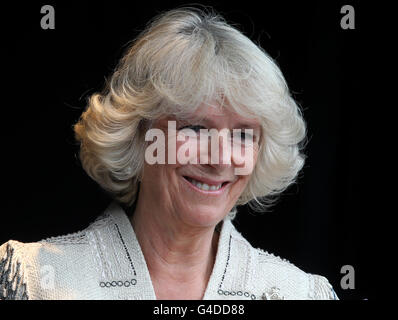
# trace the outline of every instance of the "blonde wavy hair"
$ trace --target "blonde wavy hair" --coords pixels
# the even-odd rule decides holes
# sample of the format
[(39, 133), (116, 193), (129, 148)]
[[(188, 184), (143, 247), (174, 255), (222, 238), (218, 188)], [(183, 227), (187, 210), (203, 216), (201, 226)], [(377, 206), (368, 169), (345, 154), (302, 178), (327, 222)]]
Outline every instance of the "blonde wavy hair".
[(292, 97), (279, 67), (267, 53), (236, 28), (227, 23), (221, 15), (209, 8), (201, 9), (189, 6), (175, 9), (161, 13), (151, 20), (146, 27), (131, 44), (108, 80), (103, 92), (93, 94), (89, 99), (88, 106), (74, 126), (75, 137), (80, 144), (79, 157), (86, 173), (123, 205), (131, 206), (136, 199), (143, 166), (146, 145), (145, 134), (155, 120), (163, 116), (174, 115), (178, 117), (190, 116), (202, 103), (209, 103), (215, 99), (221, 106), (228, 98), (228, 107), (242, 115), (254, 117), (261, 123), (262, 133), (257, 163), (248, 184), (230, 214), (235, 215), (237, 205), (249, 204), (254, 211), (264, 211), (282, 191), (294, 182), (304, 163), (304, 157), (301, 152), (306, 133), (306, 127), (300, 109)]

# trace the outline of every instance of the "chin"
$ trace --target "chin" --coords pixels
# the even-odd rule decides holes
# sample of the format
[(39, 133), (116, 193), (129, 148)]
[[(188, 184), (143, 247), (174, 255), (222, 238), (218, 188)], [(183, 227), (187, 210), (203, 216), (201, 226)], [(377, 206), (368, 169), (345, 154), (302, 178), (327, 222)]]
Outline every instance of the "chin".
[(228, 213), (224, 208), (220, 208), (213, 205), (203, 205), (191, 207), (189, 211), (185, 211), (188, 213), (186, 218), (187, 218), (189, 224), (194, 225), (200, 227), (207, 227), (216, 226)]

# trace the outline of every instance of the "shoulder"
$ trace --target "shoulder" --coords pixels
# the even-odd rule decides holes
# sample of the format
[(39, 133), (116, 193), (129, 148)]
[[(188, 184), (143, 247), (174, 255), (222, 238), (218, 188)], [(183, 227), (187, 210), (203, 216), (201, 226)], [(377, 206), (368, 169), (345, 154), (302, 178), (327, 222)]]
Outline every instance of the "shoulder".
[(28, 288), (28, 279), (29, 277), (28, 270), (32, 270), (32, 257), (34, 257), (37, 250), (41, 245), (38, 243), (31, 243), (27, 244), (14, 240), (10, 240), (0, 246), (0, 299), (19, 299), (24, 300), (29, 299)]
[[(41, 240), (37, 242), (25, 243), (18, 241), (10, 240), (0, 246), (0, 299), (61, 299), (67, 296), (68, 287), (73, 286), (70, 275), (82, 275), (81, 271), (89, 265), (86, 263), (89, 252), (88, 239), (86, 230), (75, 233), (53, 237)], [(55, 288), (63, 284), (64, 291), (61, 292)], [(64, 284), (69, 282), (69, 286)]]
[(260, 281), (267, 283), (267, 288), (264, 292), (263, 299), (289, 299), (312, 300), (338, 300), (337, 296), (327, 278), (322, 276), (305, 272), (287, 260), (261, 249), (253, 249), (254, 253), (258, 257), (256, 269)]
[(17, 241), (11, 240), (0, 246), (0, 299), (17, 299), (24, 300), (28, 299), (26, 288), (26, 280), (24, 276), (24, 272), (25, 268), (23, 256), (23, 244)]
[(27, 243), (11, 240), (0, 246), (0, 299), (33, 299), (60, 300), (73, 299), (77, 300), (86, 299), (102, 299), (111, 297), (111, 291), (103, 290), (103, 284), (113, 283), (115, 279), (130, 277), (129, 268), (132, 264), (129, 252), (125, 256), (123, 250), (127, 250), (126, 246), (131, 248), (132, 236), (123, 238), (121, 233), (128, 234), (128, 218), (124, 216), (122, 209), (113, 202), (109, 207), (84, 229), (74, 233), (52, 237), (35, 242)]
[[(252, 287), (251, 291), (255, 292), (260, 299), (269, 300), (322, 300), (326, 299), (337, 300), (338, 298), (327, 278), (322, 276), (305, 272), (287, 260), (259, 248), (254, 248), (236, 229), (231, 234), (236, 243), (245, 244), (237, 250), (241, 251), (240, 255), (249, 261), (251, 277), (250, 286)], [(250, 251), (250, 256), (242, 251)]]

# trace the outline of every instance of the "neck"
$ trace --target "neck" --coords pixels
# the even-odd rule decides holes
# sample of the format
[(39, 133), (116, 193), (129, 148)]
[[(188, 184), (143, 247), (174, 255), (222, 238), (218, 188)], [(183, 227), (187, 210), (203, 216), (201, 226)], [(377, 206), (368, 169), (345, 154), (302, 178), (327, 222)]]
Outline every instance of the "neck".
[(185, 286), (190, 285), (199, 289), (203, 294), (211, 274), (215, 260), (219, 234), (214, 230), (214, 226), (204, 227), (195, 227), (187, 225), (180, 221), (173, 219), (173, 214), (162, 212), (162, 214), (152, 208), (145, 207), (138, 203), (131, 221), (133, 227), (145, 258), (154, 287), (165, 285), (170, 286)]

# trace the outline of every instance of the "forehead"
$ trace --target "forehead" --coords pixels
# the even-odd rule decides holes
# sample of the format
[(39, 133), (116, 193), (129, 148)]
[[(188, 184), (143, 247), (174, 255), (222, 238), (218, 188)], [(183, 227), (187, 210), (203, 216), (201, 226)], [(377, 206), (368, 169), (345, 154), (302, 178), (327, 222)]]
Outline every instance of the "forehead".
[(234, 125), (243, 127), (246, 126), (251, 127), (255, 127), (260, 125), (259, 121), (254, 117), (256, 116), (250, 117), (244, 116), (236, 112), (227, 106), (222, 107), (222, 106), (215, 104), (201, 104), (193, 114), (189, 118), (190, 120), (194, 120), (212, 124), (215, 126), (225, 124)]

